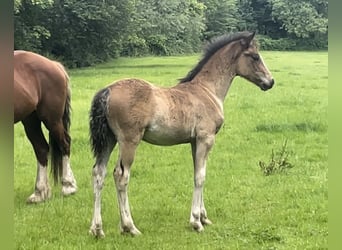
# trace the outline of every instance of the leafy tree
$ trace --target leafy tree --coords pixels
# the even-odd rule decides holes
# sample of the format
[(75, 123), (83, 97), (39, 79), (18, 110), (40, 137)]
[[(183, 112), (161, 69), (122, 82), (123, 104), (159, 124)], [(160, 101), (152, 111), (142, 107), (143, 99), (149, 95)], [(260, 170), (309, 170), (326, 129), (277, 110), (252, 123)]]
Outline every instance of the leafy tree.
[(206, 7), (205, 14), (205, 21), (206, 29), (204, 32), (204, 38), (209, 39), (216, 36), (235, 31), (238, 29), (239, 21), (239, 14), (237, 6), (237, 0), (202, 0), (202, 1)]
[(129, 56), (138, 56), (147, 54), (162, 55), (168, 55), (197, 52), (203, 41), (221, 34), (241, 30), (257, 31), (263, 49), (292, 49), (327, 48), (328, 0), (172, 0), (81, 0), (14, 0), (14, 49), (25, 49), (56, 57), (70, 67), (81, 67), (104, 61), (120, 55)]
[(286, 32), (279, 31), (279, 26), (282, 24), (278, 22), (272, 17), (272, 6), (269, 1), (270, 0), (252, 0), (251, 5), (253, 12), (254, 22), (257, 27), (257, 30), (258, 34), (267, 35), (274, 38), (277, 38), (281, 36)]
[(256, 31), (257, 29), (257, 25), (254, 19), (252, 4), (252, 0), (239, 0), (237, 4), (238, 22), (238, 24), (237, 25), (239, 30), (243, 30)]
[(256, 31), (260, 35), (264, 35), (273, 38), (277, 38), (281, 37), (286, 36), (286, 31), (278, 28), (283, 24), (279, 21), (275, 20), (272, 14), (272, 6), (269, 0), (240, 0), (238, 2), (239, 24), (238, 23), (239, 30), (245, 30)]
[(44, 54), (50, 54), (65, 62), (70, 67), (77, 67), (90, 65), (99, 62), (118, 56), (121, 51), (121, 45), (127, 34), (127, 28), (130, 24), (130, 17), (133, 10), (133, 0), (124, 1), (116, 0), (86, 0), (82, 1), (72, 0), (51, 0), (47, 1), (39, 0), (16, 0), (14, 9), (15, 19), (15, 49), (21, 49), (32, 50)]
[(290, 34), (292, 34), (299, 38), (307, 38), (315, 34), (320, 35), (327, 33), (328, 23), (327, 11), (328, 3), (327, 1), (319, 0), (300, 0), (302, 1), (294, 0), (269, 0), (272, 4), (272, 15), (275, 20), (280, 20), (283, 24), (281, 28), (283, 28)]
[(51, 34), (51, 38), (45, 41), (46, 49), (58, 57), (61, 57), (71, 67), (77, 67), (90, 65), (99, 62), (118, 56), (121, 50), (121, 45), (126, 33), (126, 29), (130, 22), (130, 11), (132, 11), (131, 1), (109, 0), (89, 0), (85, 1), (71, 0), (55, 0), (53, 7), (50, 9), (48, 21)]
[(14, 24), (15, 28), (14, 37), (14, 49), (24, 49), (34, 51), (40, 53), (43, 51), (42, 44), (42, 39), (48, 39), (51, 35), (50, 31), (47, 29), (45, 20), (44, 15), (45, 11), (52, 6), (52, 0), (41, 1), (37, 0), (15, 0), (14, 5)]
[(127, 55), (131, 53), (139, 55), (139, 54), (150, 53), (160, 55), (165, 55), (187, 53), (191, 53), (195, 51), (199, 48), (201, 34), (204, 28), (203, 19), (203, 15), (204, 5), (194, 0), (176, 0), (172, 1), (166, 0), (141, 0), (136, 2), (135, 8), (136, 10), (133, 16), (134, 32), (129, 34), (129, 38), (123, 52)]

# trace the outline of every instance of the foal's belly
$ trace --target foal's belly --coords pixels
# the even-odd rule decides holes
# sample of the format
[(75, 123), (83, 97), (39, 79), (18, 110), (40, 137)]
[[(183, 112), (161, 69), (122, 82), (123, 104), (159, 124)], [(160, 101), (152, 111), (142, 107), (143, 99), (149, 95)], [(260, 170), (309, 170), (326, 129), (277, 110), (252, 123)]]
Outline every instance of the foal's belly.
[(191, 131), (189, 129), (185, 129), (168, 127), (154, 125), (147, 128), (144, 133), (143, 140), (149, 143), (156, 145), (168, 146), (190, 142), (191, 135)]

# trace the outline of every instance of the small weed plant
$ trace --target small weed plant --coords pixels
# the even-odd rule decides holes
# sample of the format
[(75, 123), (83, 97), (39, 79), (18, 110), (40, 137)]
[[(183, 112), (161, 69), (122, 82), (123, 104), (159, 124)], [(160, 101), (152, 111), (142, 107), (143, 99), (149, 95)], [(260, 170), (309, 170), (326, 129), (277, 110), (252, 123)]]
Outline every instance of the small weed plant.
[(289, 153), (286, 148), (287, 146), (287, 140), (285, 140), (280, 151), (276, 154), (275, 154), (273, 148), (272, 150), (270, 162), (267, 165), (264, 161), (259, 161), (259, 165), (264, 175), (267, 176), (277, 173), (280, 173), (285, 171), (293, 167), (293, 163), (292, 165), (288, 160)]

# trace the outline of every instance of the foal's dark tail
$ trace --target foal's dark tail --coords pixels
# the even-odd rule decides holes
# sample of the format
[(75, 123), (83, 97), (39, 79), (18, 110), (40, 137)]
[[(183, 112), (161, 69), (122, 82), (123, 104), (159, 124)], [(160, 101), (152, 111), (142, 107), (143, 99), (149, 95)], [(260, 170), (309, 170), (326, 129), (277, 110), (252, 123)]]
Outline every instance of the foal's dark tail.
[(110, 92), (110, 88), (105, 88), (96, 93), (92, 101), (90, 113), (90, 123), (89, 121), (90, 129), (90, 138), (91, 148), (94, 156), (97, 162), (102, 161), (104, 157), (108, 157), (116, 143), (116, 138), (109, 126), (107, 118), (108, 102)]
[(70, 156), (71, 138), (69, 134), (71, 121), (71, 95), (69, 85), (69, 77), (62, 64), (57, 63), (58, 67), (63, 71), (66, 79), (67, 85), (67, 96), (66, 96), (64, 112), (62, 117), (62, 121), (64, 129), (64, 142), (62, 146), (49, 132), (49, 137), (51, 161), (51, 170), (54, 180), (55, 184), (62, 179), (63, 169), (63, 156)]

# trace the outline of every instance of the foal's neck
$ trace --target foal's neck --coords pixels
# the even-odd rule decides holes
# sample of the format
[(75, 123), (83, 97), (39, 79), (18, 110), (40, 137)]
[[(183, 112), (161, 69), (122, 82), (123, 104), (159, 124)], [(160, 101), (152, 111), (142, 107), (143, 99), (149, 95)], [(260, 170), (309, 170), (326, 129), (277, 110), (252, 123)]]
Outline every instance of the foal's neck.
[(216, 97), (223, 103), (224, 100), (228, 92), (230, 86), (233, 80), (236, 75), (235, 63), (232, 55), (231, 54), (237, 49), (233, 47), (233, 44), (229, 44), (229, 45), (222, 48), (217, 51), (206, 63), (203, 67), (201, 71), (197, 74), (193, 80), (193, 82), (197, 83), (203, 86), (211, 92)]
[(209, 91), (214, 95), (223, 103), (226, 96), (233, 80), (236, 75), (231, 65), (218, 65), (215, 61), (211, 62), (209, 61), (203, 68), (201, 72), (197, 74), (193, 81), (195, 83), (205, 88)]

